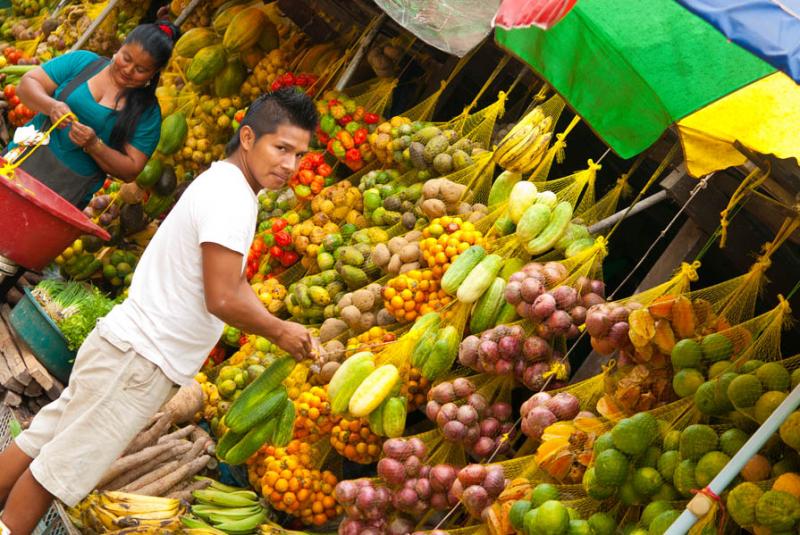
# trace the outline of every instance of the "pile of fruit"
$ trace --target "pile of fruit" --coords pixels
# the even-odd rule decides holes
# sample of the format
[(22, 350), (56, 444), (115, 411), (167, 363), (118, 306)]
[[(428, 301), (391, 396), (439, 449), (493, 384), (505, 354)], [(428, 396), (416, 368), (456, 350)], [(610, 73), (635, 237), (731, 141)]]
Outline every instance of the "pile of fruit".
[(442, 382), (431, 389), (425, 412), (429, 419), (438, 425), (445, 440), (462, 445), (477, 460), (485, 459), (495, 452), (500, 455), (509, 453), (514, 431), (511, 406), (504, 402), (489, 403), (483, 395), (477, 392), (474, 384), (466, 378), (457, 378), (450, 382)]
[(331, 166), (325, 162), (324, 153), (318, 152), (309, 152), (301, 159), (298, 171), (289, 180), (288, 185), (293, 191), (297, 199), (301, 201), (308, 201), (316, 195), (320, 193), (325, 187), (330, 186), (334, 183), (335, 178), (332, 174), (333, 170)]

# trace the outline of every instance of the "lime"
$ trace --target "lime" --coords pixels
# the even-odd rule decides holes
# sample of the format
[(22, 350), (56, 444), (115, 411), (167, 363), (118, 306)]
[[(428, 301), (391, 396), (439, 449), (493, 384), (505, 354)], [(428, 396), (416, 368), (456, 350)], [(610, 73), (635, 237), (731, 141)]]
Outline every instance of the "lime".
[(593, 467), (587, 470), (584, 474), (582, 482), (585, 490), (588, 495), (593, 498), (600, 501), (608, 498), (612, 496), (616, 493), (616, 487), (603, 485), (598, 482), (595, 475), (595, 468)]
[(658, 492), (651, 497), (652, 500), (657, 501), (666, 501), (670, 502), (679, 500), (680, 496), (675, 489), (672, 484), (668, 483), (664, 483), (661, 487)]
[(532, 506), (530, 501), (526, 500), (519, 500), (514, 503), (509, 511), (509, 520), (515, 530), (520, 531), (523, 529), (524, 523), (524, 517), (527, 512), (531, 510)]
[(128, 274), (132, 272), (132, 268), (131, 265), (125, 262), (120, 263), (116, 265), (117, 272), (119, 276), (123, 276)]
[(679, 430), (672, 430), (667, 432), (664, 438), (663, 443), (663, 449), (666, 451), (675, 450), (679, 450), (679, 445), (681, 433)]
[(619, 498), (621, 503), (626, 506), (632, 506), (642, 504), (643, 496), (639, 493), (636, 490), (631, 479), (629, 479), (620, 487), (619, 494)]
[(546, 483), (541, 483), (535, 487), (531, 495), (530, 500), (533, 507), (537, 507), (549, 500), (559, 500), (559, 493), (557, 489), (554, 485)]
[(761, 396), (763, 392), (761, 381), (754, 375), (746, 374), (735, 377), (728, 386), (727, 395), (735, 407), (740, 409), (753, 407)]
[(549, 500), (539, 506), (536, 517), (537, 523), (537, 532), (543, 535), (561, 535), (567, 532), (570, 520), (567, 508), (560, 502), (556, 500)]
[(617, 523), (613, 516), (608, 513), (602, 512), (591, 514), (587, 521), (592, 530), (593, 535), (613, 535), (616, 531)]
[(676, 450), (671, 450), (663, 453), (659, 459), (657, 467), (660, 474), (665, 481), (672, 481), (674, 471), (680, 461), (680, 453)]
[(676, 343), (671, 352), (671, 362), (674, 370), (679, 370), (685, 368), (698, 368), (701, 364), (703, 355), (700, 344), (690, 339), (683, 339)]
[(730, 359), (733, 350), (733, 346), (731, 342), (727, 337), (720, 333), (714, 333), (704, 336), (701, 343), (701, 348), (704, 359), (708, 362), (715, 362)]
[(681, 458), (685, 459), (698, 460), (707, 452), (715, 450), (717, 446), (718, 440), (717, 434), (715, 430), (709, 426), (701, 424), (694, 424), (689, 426), (681, 432), (680, 445), (680, 450)]
[(649, 526), (652, 521), (659, 515), (664, 512), (673, 509), (669, 502), (662, 500), (657, 501), (654, 501), (647, 505), (642, 512), (640, 519), (640, 523), (645, 526)]
[(678, 397), (683, 398), (693, 396), (699, 387), (705, 382), (705, 378), (701, 372), (694, 368), (685, 368), (678, 371), (673, 378), (673, 389)]
[(779, 362), (768, 362), (759, 367), (755, 372), (756, 377), (760, 380), (766, 390), (777, 391), (787, 391), (791, 383), (791, 377), (788, 371)]
[(784, 400), (787, 396), (787, 393), (776, 391), (770, 391), (764, 393), (758, 400), (755, 405), (754, 412), (754, 417), (759, 424), (763, 424), (764, 422)]
[(567, 534), (570, 535), (592, 535), (593, 531), (587, 520), (578, 519), (572, 519), (569, 523)]
[(715, 378), (728, 371), (734, 370), (732, 361), (727, 360), (723, 360), (714, 363), (709, 367), (708, 374), (708, 378), (711, 379)]
[(611, 433), (605, 433), (597, 438), (594, 443), (593, 448), (594, 454), (597, 455), (603, 451), (607, 449), (614, 448), (614, 444)]
[(612, 448), (602, 452), (596, 457), (594, 467), (597, 480), (601, 485), (614, 486), (619, 486), (624, 482), (628, 472), (629, 463), (627, 457), (618, 450)]
[(117, 277), (117, 270), (115, 266), (110, 264), (106, 264), (103, 268), (103, 276), (107, 279), (112, 279), (116, 277)]
[(645, 452), (639, 460), (636, 467), (647, 467), (656, 468), (658, 461), (662, 454), (661, 449), (655, 446), (650, 446)]
[(661, 475), (655, 468), (647, 467), (639, 468), (634, 474), (633, 479), (633, 485), (636, 492), (641, 495), (646, 496), (650, 496), (656, 493), (660, 488), (663, 482)]
[(738, 371), (743, 374), (747, 373), (751, 373), (765, 363), (757, 359), (752, 359), (754, 360), (749, 360), (743, 363), (740, 367)]
[(697, 463), (695, 470), (695, 478), (698, 485), (703, 488), (707, 486), (713, 479), (724, 467), (730, 460), (729, 456), (719, 451), (712, 451), (705, 454)]
[(676, 510), (671, 510), (660, 513), (650, 524), (648, 531), (649, 535), (663, 535), (680, 515), (681, 513)]

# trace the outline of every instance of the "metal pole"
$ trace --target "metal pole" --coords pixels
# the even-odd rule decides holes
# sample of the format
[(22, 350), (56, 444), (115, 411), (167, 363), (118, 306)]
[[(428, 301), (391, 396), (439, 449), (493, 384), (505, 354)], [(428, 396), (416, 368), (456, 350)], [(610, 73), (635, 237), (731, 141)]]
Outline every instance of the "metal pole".
[(64, 7), (69, 3), (70, 3), (70, 0), (60, 0), (59, 2), (51, 14), (51, 18), (57, 16)]
[(336, 91), (340, 91), (346, 87), (355, 70), (360, 63), (368, 48), (376, 36), (382, 24), (386, 17), (386, 13), (382, 13), (373, 27), (362, 39), (358, 49), (340, 77), (335, 86)]
[(92, 34), (102, 23), (116, 6), (119, 0), (109, 0), (109, 1), (106, 7), (100, 14), (91, 24), (69, 51), (73, 51), (81, 49), (91, 36)]
[(180, 27), (184, 21), (185, 21), (195, 8), (200, 2), (200, 0), (191, 0), (189, 4), (187, 5), (174, 22), (174, 26)]
[[(707, 487), (710, 491), (719, 496), (740, 472), (751, 458), (757, 453), (791, 413), (800, 406), (800, 385), (798, 385), (747, 441)], [(691, 527), (710, 510), (712, 504), (711, 498), (699, 492), (687, 505), (686, 509), (664, 534), (667, 535), (682, 535), (688, 532)]]
[(602, 232), (611, 227), (621, 220), (645, 210), (667, 199), (667, 190), (662, 190), (638, 202), (632, 207), (626, 208), (613, 214), (607, 218), (603, 219), (592, 225), (588, 229), (591, 234), (596, 234)]

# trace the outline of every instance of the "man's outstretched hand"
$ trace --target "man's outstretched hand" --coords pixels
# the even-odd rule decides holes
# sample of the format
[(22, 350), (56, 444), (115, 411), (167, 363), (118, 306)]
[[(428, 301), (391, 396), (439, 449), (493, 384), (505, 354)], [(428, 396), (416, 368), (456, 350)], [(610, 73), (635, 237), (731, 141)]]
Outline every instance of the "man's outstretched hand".
[(280, 332), (273, 341), (277, 345), (291, 355), (299, 362), (306, 359), (311, 358), (314, 347), (311, 336), (307, 328), (299, 324), (288, 321), (284, 321)]

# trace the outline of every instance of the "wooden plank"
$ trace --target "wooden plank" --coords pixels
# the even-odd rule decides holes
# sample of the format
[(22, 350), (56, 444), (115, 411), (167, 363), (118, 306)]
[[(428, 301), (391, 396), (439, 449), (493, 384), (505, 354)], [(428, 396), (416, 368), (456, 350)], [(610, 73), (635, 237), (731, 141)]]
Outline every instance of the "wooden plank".
[(709, 236), (691, 220), (687, 220), (638, 286), (635, 294), (663, 283), (670, 279), (674, 273), (680, 266), (682, 262), (690, 262), (695, 259)]
[(16, 343), (16, 347), (30, 377), (40, 386), (42, 390), (47, 390), (52, 388), (54, 379), (43, 365), (30, 350), (25, 342), (21, 340), (10, 326), (10, 307), (3, 305), (0, 309), (0, 315)]
[(64, 389), (64, 387), (57, 379), (53, 378), (53, 383), (51, 388), (45, 390), (45, 394), (50, 401), (55, 400), (59, 398)]
[(7, 406), (12, 407), (18, 407), (22, 404), (23, 398), (18, 394), (10, 390), (5, 393), (5, 395), (3, 399), (3, 403)]
[(43, 391), (42, 386), (38, 382), (32, 381), (25, 389), (23, 393), (26, 397), (34, 398), (42, 395)]
[(4, 311), (11, 308), (5, 303), (0, 311), (4, 321), (0, 321), (0, 351), (5, 356), (7, 365), (13, 377), (19, 382), (26, 386), (30, 383), (32, 379), (23, 360), (14, 340), (14, 334), (6, 318)]

